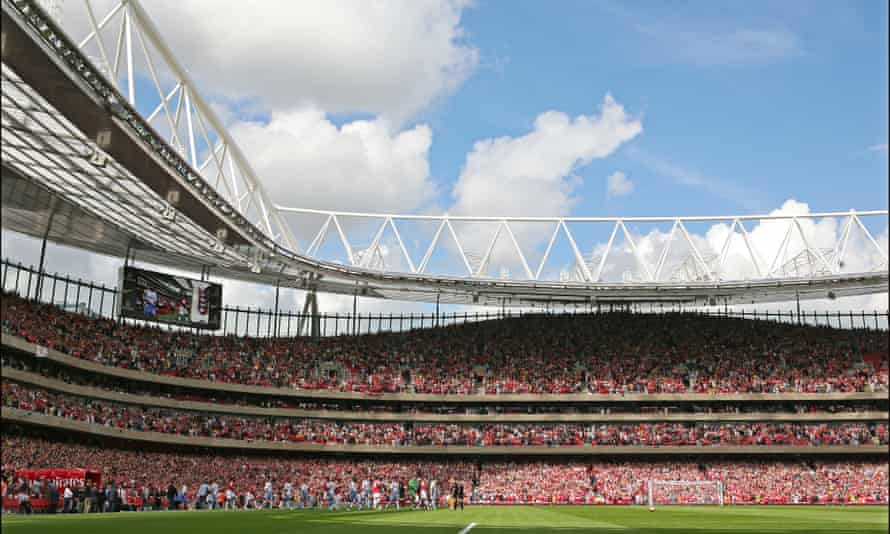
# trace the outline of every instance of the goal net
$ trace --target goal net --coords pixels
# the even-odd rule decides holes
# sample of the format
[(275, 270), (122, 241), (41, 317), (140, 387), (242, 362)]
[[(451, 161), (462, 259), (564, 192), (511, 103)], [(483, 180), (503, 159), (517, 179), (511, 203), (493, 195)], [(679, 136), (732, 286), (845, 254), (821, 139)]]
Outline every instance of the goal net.
[(648, 503), (649, 507), (669, 505), (717, 505), (722, 506), (724, 502), (724, 490), (722, 482), (716, 480), (710, 481), (676, 481), (648, 480)]

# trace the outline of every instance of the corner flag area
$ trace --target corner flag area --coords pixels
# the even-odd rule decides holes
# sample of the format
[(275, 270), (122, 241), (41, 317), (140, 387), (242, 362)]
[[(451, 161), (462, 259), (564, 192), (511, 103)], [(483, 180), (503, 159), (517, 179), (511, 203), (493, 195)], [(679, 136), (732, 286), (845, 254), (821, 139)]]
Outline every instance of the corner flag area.
[(444, 510), (429, 512), (417, 511), (383, 512), (356, 511), (348, 512), (298, 511), (120, 513), (116, 514), (3, 517), (2, 524), (3, 532), (17, 534), (99, 534), (112, 533), (145, 534), (162, 532), (166, 534), (220, 534), (249, 532), (259, 534), (317, 533), (334, 534), (359, 531), (365, 534), (406, 534), (420, 531), (439, 534), (579, 533), (645, 533), (742, 534), (765, 533), (849, 534), (886, 533), (888, 529), (888, 508), (884, 506), (864, 507), (792, 506), (696, 507), (662, 507), (652, 514), (644, 507), (623, 507), (517, 506), (497, 507), (480, 506), (467, 508), (463, 513)]

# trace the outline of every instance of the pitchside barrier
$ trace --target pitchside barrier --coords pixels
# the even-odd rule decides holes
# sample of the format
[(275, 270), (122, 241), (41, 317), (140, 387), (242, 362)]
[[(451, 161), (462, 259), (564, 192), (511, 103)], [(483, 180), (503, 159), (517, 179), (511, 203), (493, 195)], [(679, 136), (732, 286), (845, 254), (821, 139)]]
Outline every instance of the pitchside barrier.
[[(528, 500), (506, 498), (502, 500), (467, 502), (466, 506), (613, 506), (630, 506), (643, 504), (631, 498), (606, 502), (595, 497), (570, 499), (564, 498), (547, 498), (526, 499)], [(872, 499), (845, 501), (839, 498), (829, 499), (814, 497), (805, 497), (796, 502), (789, 498), (783, 498), (728, 502), (724, 499), (725, 505), (738, 506), (763, 505), (801, 506), (821, 505), (830, 506), (848, 505), (865, 506), (886, 506), (888, 502), (879, 502)], [(126, 506), (121, 507), (121, 511), (140, 511), (144, 510), (142, 497), (128, 497)], [(32, 512), (43, 513), (49, 511), (49, 500), (33, 497), (30, 501)], [(18, 500), (14, 497), (4, 497), (3, 501), (4, 511), (15, 513), (18, 509)], [(675, 504), (684, 506), (701, 505), (724, 506), (720, 503), (695, 502), (655, 503), (655, 507)], [(168, 510), (168, 499), (163, 497), (159, 507), (154, 500), (150, 500), (147, 508), (154, 510)], [(401, 499), (401, 507), (409, 508), (413, 505), (406, 499)], [(63, 509), (63, 499), (60, 498), (56, 510), (60, 514)], [(445, 508), (449, 505), (445, 499), (439, 504), (439, 508)], [(346, 508), (349, 502), (341, 501), (340, 508)], [(243, 511), (244, 507), (240, 502), (235, 508)], [(381, 500), (381, 506), (387, 505), (389, 501)], [(222, 510), (223, 506), (219, 504), (218, 509)], [(280, 507), (277, 502), (274, 508)], [(81, 508), (77, 513), (83, 513)]]

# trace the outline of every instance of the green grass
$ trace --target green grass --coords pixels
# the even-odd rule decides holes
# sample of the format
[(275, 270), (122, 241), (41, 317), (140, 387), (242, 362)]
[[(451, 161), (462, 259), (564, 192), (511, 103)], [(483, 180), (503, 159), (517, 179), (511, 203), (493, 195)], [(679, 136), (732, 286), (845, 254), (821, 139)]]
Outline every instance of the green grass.
[(388, 512), (259, 511), (255, 512), (157, 512), (52, 516), (36, 515), (28, 517), (4, 516), (1, 523), (4, 534), (81, 534), (149, 534), (205, 534), (247, 533), (266, 534), (314, 533), (335, 534), (353, 532), (365, 534), (404, 534), (421, 531), (433, 533), (456, 534), (471, 523), (477, 523), (469, 534), (546, 533), (576, 534), (585, 533), (662, 533), (679, 534), (828, 533), (835, 534), (888, 532), (888, 510), (886, 506), (860, 507), (664, 507), (652, 512), (643, 507), (552, 507), (510, 506), (506, 507), (468, 507), (463, 513), (444, 510), (433, 512), (408, 511)]
[(457, 534), (471, 523), (476, 523), (470, 534), (543, 533), (665, 533), (678, 534), (689, 532), (696, 534), (779, 533), (823, 533), (842, 534), (887, 532), (887, 507), (787, 507), (771, 506), (725, 507), (669, 507), (650, 512), (642, 507), (509, 506), (505, 507), (472, 507), (460, 512), (441, 510), (434, 512), (322, 512), (318, 511), (200, 512), (149, 512), (120, 514), (4, 516), (1, 522), (4, 533), (27, 534), (33, 533), (96, 534), (112, 533), (217, 534), (249, 532), (274, 534), (307, 533), (336, 534), (350, 532), (369, 534), (422, 532)]

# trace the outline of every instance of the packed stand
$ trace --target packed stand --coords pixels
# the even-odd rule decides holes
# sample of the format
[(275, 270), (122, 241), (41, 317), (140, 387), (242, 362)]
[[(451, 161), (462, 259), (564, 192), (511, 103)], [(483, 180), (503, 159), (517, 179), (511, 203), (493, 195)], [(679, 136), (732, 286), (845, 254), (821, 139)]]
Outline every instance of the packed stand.
[[(888, 466), (886, 461), (719, 461), (702, 464), (691, 462), (526, 462), (392, 461), (296, 458), (141, 451), (55, 441), (4, 433), (2, 446), (2, 474), (7, 496), (14, 496), (24, 485), (14, 474), (22, 468), (89, 466), (100, 468), (104, 487), (121, 496), (117, 504), (140, 509), (174, 509), (214, 507), (254, 508), (271, 507), (380, 508), (418, 504), (418, 482), (429, 490), (433, 480), (441, 489), (434, 504), (445, 507), (452, 487), (460, 485), (470, 504), (646, 504), (649, 480), (674, 481), (720, 481), (725, 504), (888, 504)], [(658, 490), (654, 496), (658, 504), (713, 504), (714, 490), (687, 490), (675, 491)], [(81, 498), (97, 492), (78, 488)], [(432, 492), (428, 490), (426, 504), (430, 504)]]
[(27, 354), (10, 351), (0, 356), (1, 370), (14, 369), (67, 384), (88, 387), (104, 391), (164, 399), (246, 407), (291, 409), (311, 411), (316, 410), (379, 413), (454, 415), (499, 415), (596, 414), (600, 415), (635, 414), (663, 415), (676, 414), (737, 414), (760, 413), (830, 414), (876, 412), (887, 412), (888, 406), (887, 398), (850, 402), (833, 401), (801, 402), (769, 400), (725, 402), (677, 402), (663, 403), (629, 402), (621, 400), (587, 402), (582, 404), (561, 402), (541, 403), (500, 404), (496, 402), (477, 403), (381, 401), (372, 398), (359, 400), (298, 398), (278, 397), (271, 395), (247, 395), (196, 388), (190, 389), (161, 383), (123, 382), (116, 378), (70, 367), (64, 364)]
[(3, 406), (120, 429), (239, 440), (352, 445), (497, 447), (524, 446), (560, 447), (589, 445), (608, 446), (731, 446), (754, 445), (827, 446), (888, 445), (887, 423), (768, 423), (764, 422), (702, 423), (568, 424), (511, 423), (483, 424), (348, 422), (291, 418), (244, 417), (139, 406), (71, 396), (5, 380), (2, 384)]
[(27, 301), (9, 293), (2, 298), (2, 331), (79, 358), (114, 367), (221, 382), (313, 390), (323, 389), (372, 393), (405, 392), (445, 394), (558, 393), (740, 393), (888, 391), (887, 358), (863, 358), (864, 354), (887, 354), (888, 344), (886, 333), (861, 330), (845, 330), (683, 314), (652, 315), (613, 313), (592, 315), (530, 316), (401, 333), (329, 338), (248, 338), (205, 335), (138, 326), (66, 312), (55, 306)]

